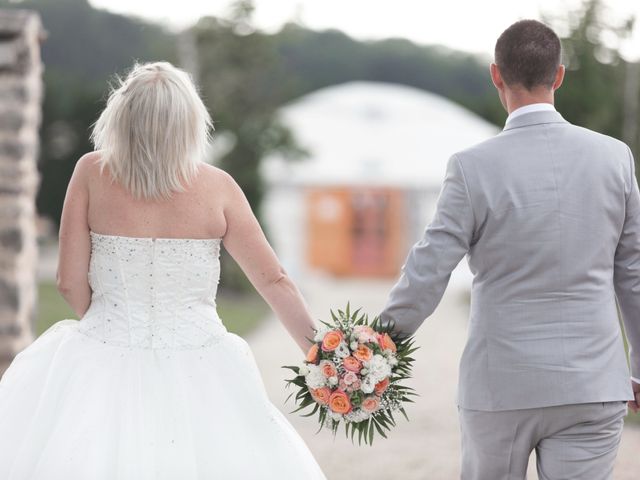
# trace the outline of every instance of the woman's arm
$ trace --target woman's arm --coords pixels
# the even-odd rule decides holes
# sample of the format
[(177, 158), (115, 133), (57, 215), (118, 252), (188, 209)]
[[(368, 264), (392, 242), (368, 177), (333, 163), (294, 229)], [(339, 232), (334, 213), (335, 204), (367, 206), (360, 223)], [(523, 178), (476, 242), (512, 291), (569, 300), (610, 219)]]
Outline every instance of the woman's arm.
[(223, 172), (224, 178), (225, 199), (224, 213), (228, 228), (223, 238), (225, 248), (239, 265), (259, 293), (264, 298), (296, 342), (305, 353), (310, 345), (306, 337), (313, 338), (315, 326), (304, 300), (296, 286), (287, 275), (266, 238), (243, 192), (234, 180), (227, 174)]
[(86, 154), (76, 164), (72, 176), (68, 185), (62, 211), (59, 235), (59, 253), (56, 277), (57, 289), (80, 319), (87, 310), (91, 301), (91, 290), (88, 280), (88, 273), (91, 248), (87, 218), (88, 204), (87, 171), (93, 154)]

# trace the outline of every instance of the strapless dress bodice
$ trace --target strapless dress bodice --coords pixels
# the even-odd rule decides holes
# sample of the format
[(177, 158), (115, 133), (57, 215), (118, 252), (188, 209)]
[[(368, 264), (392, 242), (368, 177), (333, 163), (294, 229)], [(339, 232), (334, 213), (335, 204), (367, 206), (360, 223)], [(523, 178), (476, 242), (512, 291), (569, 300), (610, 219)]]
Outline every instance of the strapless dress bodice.
[(91, 254), (88, 277), (92, 292), (90, 307), (81, 319), (79, 331), (104, 343), (134, 348), (169, 349), (197, 348), (210, 345), (227, 332), (219, 317), (216, 308), (216, 294), (220, 276), (220, 239), (155, 238), (122, 236), (101, 234), (90, 231), (91, 243)]

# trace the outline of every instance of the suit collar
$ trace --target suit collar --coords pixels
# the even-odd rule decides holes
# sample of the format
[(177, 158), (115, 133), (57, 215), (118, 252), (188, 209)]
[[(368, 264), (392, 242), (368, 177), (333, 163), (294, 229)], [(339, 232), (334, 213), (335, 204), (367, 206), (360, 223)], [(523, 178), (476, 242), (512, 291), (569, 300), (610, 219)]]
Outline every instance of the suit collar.
[(535, 111), (519, 115), (505, 123), (504, 131), (538, 124), (557, 123), (568, 123), (562, 116), (560, 113), (554, 110), (545, 110), (541, 111)]

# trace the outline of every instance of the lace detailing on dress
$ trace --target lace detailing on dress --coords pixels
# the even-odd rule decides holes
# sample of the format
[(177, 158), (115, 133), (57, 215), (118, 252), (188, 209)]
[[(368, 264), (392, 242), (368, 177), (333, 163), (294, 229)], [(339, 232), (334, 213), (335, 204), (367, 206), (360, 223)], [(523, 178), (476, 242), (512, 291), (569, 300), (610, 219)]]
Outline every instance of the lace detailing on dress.
[(104, 343), (135, 348), (168, 349), (198, 348), (210, 345), (226, 331), (217, 314), (215, 299), (220, 273), (219, 256), (221, 239), (146, 238), (100, 234), (90, 231), (92, 246), (89, 273), (89, 282), (93, 291), (91, 305), (81, 321), (80, 331)]

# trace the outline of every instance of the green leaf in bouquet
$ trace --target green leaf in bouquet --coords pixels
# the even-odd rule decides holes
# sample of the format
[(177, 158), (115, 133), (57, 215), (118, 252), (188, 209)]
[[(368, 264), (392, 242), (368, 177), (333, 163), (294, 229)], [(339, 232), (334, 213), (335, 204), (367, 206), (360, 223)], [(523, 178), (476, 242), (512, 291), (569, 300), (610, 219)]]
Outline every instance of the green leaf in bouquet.
[(326, 408), (322, 408), (319, 415), (319, 420), (321, 424), (321, 427), (324, 426), (324, 422), (326, 418), (327, 414), (327, 410)]
[(304, 398), (298, 407), (298, 408), (289, 413), (295, 413), (307, 407), (312, 404), (316, 403), (310, 395), (308, 397)]
[(404, 416), (407, 421), (409, 421), (409, 419), (404, 408), (402, 407), (400, 407), (399, 410)]
[[(319, 322), (326, 326), (332, 329), (333, 328), (336, 326), (324, 321), (321, 321)], [(333, 316), (333, 313), (332, 314)], [(335, 317), (334, 318), (335, 320)], [(336, 320), (337, 322), (337, 319)]]
[(393, 417), (393, 412), (391, 409), (387, 410), (388, 416), (389, 417), (384, 419), (387, 420), (391, 422), (391, 423), (394, 427), (396, 426), (396, 422), (394, 416)]
[[(286, 397), (288, 398), (286, 398), (284, 403), (286, 403), (295, 393), (296, 392), (292, 392)], [(287, 388), (289, 385), (290, 384), (287, 384)]]
[(281, 368), (285, 369), (289, 369), (291, 370), (298, 375), (299, 375), (300, 367), (296, 366), (282, 366)]
[(374, 418), (374, 424), (376, 428), (376, 429), (381, 436), (385, 438), (388, 438), (384, 430), (380, 421), (379, 420), (379, 419)]
[(374, 433), (373, 421), (373, 417), (370, 417), (368, 424), (369, 432), (369, 445), (372, 445), (373, 441)]
[(313, 409), (309, 413), (300, 415), (303, 417), (309, 417), (313, 415), (319, 410), (320, 406), (320, 404), (316, 403)]
[(376, 422), (379, 422), (384, 428), (389, 429), (390, 425), (386, 417), (386, 415), (384, 412), (377, 415), (375, 415), (376, 419)]

